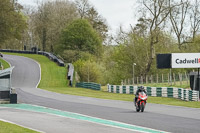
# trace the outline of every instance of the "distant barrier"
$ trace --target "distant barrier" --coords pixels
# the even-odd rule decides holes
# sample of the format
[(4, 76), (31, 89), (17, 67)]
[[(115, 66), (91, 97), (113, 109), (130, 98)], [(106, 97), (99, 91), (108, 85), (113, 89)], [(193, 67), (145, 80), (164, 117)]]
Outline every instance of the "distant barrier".
[[(189, 90), (181, 88), (169, 87), (145, 87), (145, 91), (146, 90), (148, 95), (150, 96), (161, 97), (165, 97), (176, 98), (187, 101), (199, 101), (199, 91)], [(131, 94), (135, 94), (138, 88), (138, 86), (134, 86), (128, 85), (124, 86), (114, 85), (108, 85), (108, 92), (114, 93)]]
[(15, 53), (30, 54), (36, 54), (43, 55), (47, 57), (51, 60), (55, 62), (60, 66), (65, 66), (64, 62), (56, 56), (54, 54), (47, 52), (41, 51), (35, 52), (37, 51), (23, 51), (15, 50), (1, 49), (0, 52), (6, 52)]
[(73, 86), (73, 78), (74, 72), (74, 68), (73, 64), (69, 63), (68, 64), (68, 69), (67, 78), (69, 81), (69, 86)]
[(94, 83), (90, 82), (79, 82), (81, 83), (76, 83), (76, 87), (82, 88), (86, 88), (96, 90), (101, 90), (101, 84)]

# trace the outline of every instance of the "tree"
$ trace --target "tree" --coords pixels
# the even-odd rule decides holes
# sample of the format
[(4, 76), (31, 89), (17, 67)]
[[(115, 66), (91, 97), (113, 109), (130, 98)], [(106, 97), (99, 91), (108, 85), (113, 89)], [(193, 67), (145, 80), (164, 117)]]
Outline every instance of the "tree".
[(88, 0), (76, 0), (75, 3), (77, 7), (81, 20), (82, 19), (86, 16), (87, 16), (87, 13), (88, 11), (91, 7), (91, 5), (90, 5)]
[(74, 50), (90, 52), (92, 54), (99, 55), (102, 46), (101, 41), (99, 37), (97, 32), (95, 31), (87, 20), (83, 19), (77, 19), (67, 26), (66, 29), (64, 29), (62, 36), (61, 44), (63, 48), (64, 51), (64, 49), (69, 50)]
[(73, 2), (66, 0), (56, 0), (54, 1), (48, 1), (41, 3), (39, 3), (37, 11), (31, 15), (33, 23), (34, 23), (34, 31), (35, 36), (38, 36), (40, 44), (42, 45), (42, 50), (45, 51), (55, 52), (55, 48), (56, 46), (59, 42), (62, 30), (70, 23), (75, 19), (77, 18), (77, 11), (76, 7)]
[(172, 26), (173, 31), (174, 31), (177, 38), (179, 49), (181, 49), (181, 45), (185, 43), (185, 39), (183, 33), (184, 27), (186, 26), (184, 26), (186, 18), (186, 16), (188, 13), (188, 9), (190, 4), (188, 0), (185, 1), (181, 0), (180, 4), (175, 2), (176, 3), (171, 3), (171, 0), (170, 1), (169, 6), (170, 10), (170, 14), (169, 16)]
[(191, 9), (192, 11), (190, 15), (191, 29), (192, 27), (191, 32), (192, 30), (192, 35), (193, 43), (195, 41), (195, 37), (196, 37), (198, 30), (199, 32), (200, 20), (200, 8), (199, 10), (200, 6), (200, 3), (196, 0), (195, 1), (194, 6), (193, 4)]
[[(9, 0), (0, 0), (0, 33), (0, 44), (1, 44), (7, 40), (15, 38), (16, 39), (21, 39), (21, 36), (23, 32), (26, 27), (26, 23), (25, 18), (20, 11), (20, 6), (15, 3), (13, 3)], [(15, 4), (18, 5), (16, 7)]]
[(165, 21), (170, 12), (170, 7), (169, 9), (168, 2), (165, 0), (142, 0), (142, 3), (145, 8), (142, 9), (144, 13), (145, 12), (149, 12), (148, 17), (149, 18), (145, 18), (145, 15), (143, 18), (147, 20), (150, 20), (149, 23), (148, 31), (149, 35), (149, 53), (148, 60), (145, 66), (146, 66), (146, 71), (145, 69), (144, 75), (145, 75), (150, 71), (151, 67), (152, 64), (155, 57), (155, 46), (159, 41), (159, 34), (164, 25), (164, 21)]
[(103, 41), (105, 41), (107, 36), (108, 28), (107, 23), (106, 25), (106, 20), (100, 15), (99, 14), (95, 8), (95, 7), (90, 4), (88, 0), (76, 0), (75, 2), (81, 19), (87, 19), (95, 30), (98, 32), (101, 37)]

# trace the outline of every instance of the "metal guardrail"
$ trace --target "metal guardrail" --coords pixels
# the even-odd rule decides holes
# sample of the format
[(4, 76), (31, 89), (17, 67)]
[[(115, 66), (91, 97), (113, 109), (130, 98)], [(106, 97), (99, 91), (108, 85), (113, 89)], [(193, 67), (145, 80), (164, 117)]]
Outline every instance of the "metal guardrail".
[(83, 88), (91, 89), (96, 90), (101, 90), (101, 84), (99, 84), (91, 82), (79, 82), (81, 83), (76, 83), (76, 87)]
[[(187, 101), (199, 101), (199, 91), (185, 89), (181, 88), (169, 87), (145, 87), (145, 91), (146, 90), (148, 95), (150, 96), (161, 97), (166, 97), (175, 98)], [(138, 88), (138, 86), (134, 86), (128, 85), (124, 86), (114, 85), (108, 85), (108, 92), (114, 93), (131, 94), (135, 94)]]

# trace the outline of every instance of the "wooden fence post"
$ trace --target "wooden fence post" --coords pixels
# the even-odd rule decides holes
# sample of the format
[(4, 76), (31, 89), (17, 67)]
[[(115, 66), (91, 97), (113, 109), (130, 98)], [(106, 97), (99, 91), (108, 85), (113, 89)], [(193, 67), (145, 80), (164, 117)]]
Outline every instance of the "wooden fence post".
[(146, 84), (148, 84), (148, 75), (146, 75)]
[(176, 85), (176, 75), (177, 74), (173, 73), (174, 79), (174, 85)]
[(141, 84), (143, 84), (143, 76), (141, 76)]
[(170, 84), (169, 79), (169, 72), (168, 75), (168, 86)]
[(157, 75), (157, 84), (158, 82), (158, 73)]
[(182, 74), (180, 72), (179, 75), (180, 87), (182, 84)]

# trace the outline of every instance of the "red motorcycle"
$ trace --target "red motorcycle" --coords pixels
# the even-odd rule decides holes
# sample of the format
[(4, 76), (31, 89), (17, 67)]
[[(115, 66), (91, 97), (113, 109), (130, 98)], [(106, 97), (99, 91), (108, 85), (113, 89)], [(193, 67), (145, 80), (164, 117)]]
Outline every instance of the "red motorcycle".
[(140, 91), (138, 98), (136, 102), (136, 110), (138, 113), (141, 109), (141, 112), (143, 112), (146, 104), (146, 101), (148, 97), (146, 94), (147, 93), (141, 92)]

